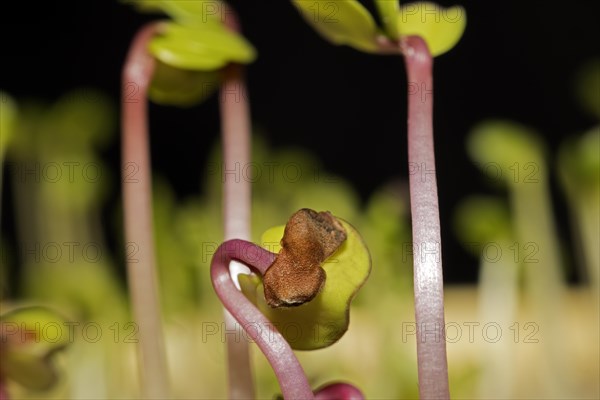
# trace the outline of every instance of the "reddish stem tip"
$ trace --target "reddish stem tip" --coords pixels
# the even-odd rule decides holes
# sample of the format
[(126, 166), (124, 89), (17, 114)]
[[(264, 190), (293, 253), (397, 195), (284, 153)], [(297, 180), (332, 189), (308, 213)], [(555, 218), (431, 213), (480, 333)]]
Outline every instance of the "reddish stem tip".
[(340, 382), (336, 383), (329, 384), (320, 388), (315, 391), (315, 400), (364, 400), (365, 398), (362, 392), (357, 388), (351, 384), (347, 383)]

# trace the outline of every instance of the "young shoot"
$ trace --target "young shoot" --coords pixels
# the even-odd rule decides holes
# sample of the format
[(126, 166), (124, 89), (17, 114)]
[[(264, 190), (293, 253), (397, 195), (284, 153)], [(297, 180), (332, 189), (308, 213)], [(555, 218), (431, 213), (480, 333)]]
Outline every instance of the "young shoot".
[[(303, 209), (295, 213), (284, 228), (274, 228), (269, 235), (278, 232), (281, 245), (277, 254), (249, 242), (235, 239), (224, 242), (217, 250), (211, 262), (211, 277), (215, 291), (227, 309), (263, 352), (275, 372), (284, 398), (289, 399), (312, 399), (313, 394), (305, 374), (292, 349), (296, 348), (311, 349), (330, 345), (322, 337), (311, 334), (320, 324), (332, 326), (338, 331), (332, 333), (340, 337), (348, 327), (348, 311), (350, 302), (367, 277), (370, 270), (370, 256), (360, 237), (351, 225), (334, 217), (329, 213)], [(240, 281), (244, 294), (236, 288), (227, 266), (233, 259), (247, 265), (256, 275), (240, 275)], [(291, 340), (278, 331), (276, 326), (285, 326), (285, 321), (294, 321), (299, 327), (298, 331), (307, 333)], [(335, 393), (342, 395), (360, 393), (356, 388), (346, 385), (329, 387), (320, 397)], [(266, 313), (265, 308), (280, 312)], [(325, 263), (333, 258), (334, 263)]]
[[(410, 165), (418, 165), (429, 171), (435, 171), (433, 132), (433, 57), (448, 51), (458, 42), (465, 28), (466, 18), (463, 7), (442, 8), (433, 3), (421, 2), (401, 6), (396, 0), (375, 0), (383, 25), (383, 29), (378, 28), (369, 12), (357, 0), (336, 2), (336, 24), (322, 19), (313, 14), (314, 1), (292, 0), (294, 4), (308, 23), (331, 43), (348, 45), (365, 52), (376, 54), (396, 54), (404, 56), (408, 81), (408, 153)], [(436, 255), (429, 257), (414, 257), (414, 279), (415, 313), (417, 332), (417, 349), (419, 380), (419, 391), (421, 398), (449, 398), (449, 390), (445, 341), (425, 340), (427, 332), (437, 332), (436, 337), (443, 337), (444, 315), (443, 282), (441, 258), (441, 239), (437, 187), (435, 174), (427, 175), (427, 179), (421, 179), (421, 174), (410, 174), (410, 192), (413, 242), (423, 249)]]

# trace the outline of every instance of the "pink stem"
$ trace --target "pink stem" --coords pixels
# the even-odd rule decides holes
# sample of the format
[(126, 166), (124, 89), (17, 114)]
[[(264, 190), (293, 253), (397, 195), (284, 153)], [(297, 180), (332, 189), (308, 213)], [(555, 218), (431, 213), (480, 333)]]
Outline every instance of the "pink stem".
[[(224, 179), (223, 192), (224, 222), (225, 240), (236, 239), (250, 240), (250, 223), (251, 189), (250, 183), (241, 177), (240, 171), (250, 162), (250, 124), (249, 107), (242, 91), (245, 87), (240, 65), (231, 65), (226, 68), (226, 79), (221, 89), (221, 109), (223, 152), (223, 173)], [(228, 376), (229, 398), (234, 399), (245, 399), (254, 397), (254, 388), (252, 371), (249, 354), (249, 347), (247, 342), (226, 339)], [(240, 329), (233, 317), (225, 310), (223, 317), (228, 331)], [(239, 272), (246, 272), (238, 265), (231, 265), (231, 273), (235, 278)]]
[(128, 278), (134, 318), (139, 328), (139, 349), (142, 390), (146, 398), (169, 398), (168, 374), (160, 314), (153, 232), (153, 218), (151, 194), (151, 167), (149, 149), (147, 110), (147, 92), (155, 65), (154, 59), (147, 52), (148, 42), (158, 30), (159, 24), (153, 23), (141, 29), (135, 37), (130, 48), (122, 73), (122, 112), (123, 116), (122, 135), (123, 185), (124, 217)]
[[(220, 91), (220, 102), (223, 156), (224, 183), (223, 189), (224, 240), (237, 239), (250, 240), (251, 192), (251, 183), (241, 177), (240, 171), (251, 162), (251, 125), (250, 112), (242, 66), (234, 64), (225, 68), (225, 80)], [(230, 340), (226, 337), (229, 399), (246, 399), (255, 397), (253, 377), (248, 342)], [(232, 31), (239, 32), (241, 28), (236, 14), (228, 5), (222, 4), (226, 9), (224, 13), (227, 17), (224, 23)], [(240, 329), (234, 318), (224, 309), (224, 322), (228, 331)], [(237, 273), (249, 271), (245, 267), (234, 264), (229, 266), (231, 273), (237, 281)]]
[[(236, 64), (230, 64), (224, 69), (225, 79), (220, 91), (220, 104), (223, 147), (223, 177), (224, 181), (223, 194), (225, 240), (234, 239), (250, 240), (251, 192), (250, 182), (241, 176), (241, 171), (251, 162), (251, 125), (250, 110), (242, 65)], [(241, 28), (235, 12), (225, 4), (227, 18), (224, 23), (232, 31), (239, 32)]]
[(315, 400), (364, 400), (364, 396), (362, 392), (357, 388), (351, 384), (339, 382), (341, 383), (337, 383), (329, 384), (315, 391)]
[(211, 267), (211, 276), (214, 289), (226, 308), (258, 346), (267, 358), (276, 375), (283, 395), (285, 399), (313, 399), (313, 394), (303, 370), (293, 351), (288, 343), (273, 325), (235, 286), (230, 274), (229, 265), (232, 260), (237, 260), (253, 267), (262, 274), (274, 261), (276, 255), (250, 242), (242, 240), (230, 240), (223, 243), (212, 258)]
[(402, 43), (409, 84), (408, 97), (408, 142), (410, 174), (409, 178), (414, 252), (414, 285), (419, 387), (420, 399), (449, 399), (449, 393), (446, 350), (444, 328), (443, 278), (441, 256), (441, 242), (437, 187), (436, 181), (432, 119), (433, 113), (433, 83), (432, 72), (433, 60), (425, 42), (419, 36), (409, 36)]
[(9, 400), (10, 398), (6, 389), (6, 385), (4, 379), (3, 380), (0, 376), (0, 400)]

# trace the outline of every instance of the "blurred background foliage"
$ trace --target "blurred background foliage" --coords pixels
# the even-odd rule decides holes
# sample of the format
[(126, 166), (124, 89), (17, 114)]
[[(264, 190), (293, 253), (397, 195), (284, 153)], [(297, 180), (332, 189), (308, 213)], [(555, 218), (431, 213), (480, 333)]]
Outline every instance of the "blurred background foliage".
[[(2, 273), (13, 277), (3, 281), (4, 301), (11, 306), (23, 302), (47, 305), (64, 311), (73, 320), (83, 324), (98, 323), (105, 333), (99, 345), (83, 338), (64, 354), (67, 371), (62, 382), (49, 396), (87, 397), (118, 396), (132, 392), (134, 385), (117, 386), (113, 382), (89, 386), (70, 379), (96, 379), (91, 374), (102, 370), (102, 376), (113, 378), (120, 373), (102, 354), (114, 355), (122, 363), (131, 362), (133, 344), (124, 355), (115, 353), (123, 343), (113, 343), (114, 335), (106, 333), (114, 323), (124, 327), (129, 319), (125, 285), (121, 278), (125, 257), (135, 257), (136, 248), (123, 243), (120, 206), (114, 207), (112, 220), (101, 219), (107, 191), (118, 182), (118, 169), (105, 163), (99, 154), (102, 146), (114, 139), (115, 124), (113, 105), (102, 94), (88, 89), (66, 94), (54, 104), (26, 103), (20, 108), (6, 164), (13, 193), (18, 237), (17, 246), (9, 252), (19, 255), (10, 262), (3, 256)], [(252, 165), (239, 167), (234, 173), (253, 182), (253, 237), (256, 242), (267, 228), (286, 223), (288, 216), (302, 207), (331, 211), (356, 225), (371, 249), (375, 270), (355, 302), (359, 308), (381, 310), (381, 302), (400, 303), (407, 319), (411, 314), (411, 278), (410, 234), (407, 220), (406, 187), (400, 182), (392, 183), (376, 192), (366, 206), (361, 206), (356, 192), (348, 182), (325, 171), (317, 159), (304, 149), (272, 149), (258, 133), (253, 142)], [(214, 343), (220, 343), (220, 334), (205, 343), (201, 342), (203, 323), (220, 324), (220, 305), (212, 290), (208, 274), (210, 258), (222, 240), (221, 187), (225, 174), (233, 173), (222, 168), (220, 145), (215, 145), (208, 162), (199, 194), (178, 200), (169, 182), (158, 174), (154, 183), (154, 217), (163, 310), (173, 357), (173, 377), (180, 381), (182, 368), (191, 378), (179, 389), (184, 397), (224, 395), (224, 375), (213, 365), (222, 352)], [(333, 357), (328, 364), (319, 363), (324, 374), (312, 372), (318, 385), (329, 376), (345, 377), (345, 362), (336, 367)], [(209, 355), (214, 376), (199, 387), (191, 384), (199, 372), (196, 364)], [(277, 391), (276, 380), (265, 364), (257, 374), (267, 384), (259, 385), (266, 395)], [(81, 352), (87, 352), (89, 368), (80, 368)], [(196, 345), (202, 347), (195, 357), (182, 363)], [(385, 318), (383, 311), (368, 311), (372, 318)], [(108, 247), (107, 235), (119, 245), (115, 248)], [(185, 339), (190, 348), (180, 347)], [(104, 346), (114, 346), (107, 354)], [(73, 386), (82, 384), (80, 393)], [(412, 385), (409, 393), (417, 393)]]
[[(479, 286), (451, 286), (446, 289), (448, 334), (460, 339), (448, 341), (452, 390), (454, 397), (492, 397), (500, 391), (510, 397), (540, 394), (567, 398), (574, 395), (591, 398), (597, 394), (598, 350), (597, 338), (598, 262), (597, 255), (599, 192), (599, 153), (591, 150), (598, 145), (598, 127), (566, 141), (557, 158), (548, 154), (542, 139), (523, 126), (509, 121), (489, 121), (474, 127), (467, 146), (480, 165), (497, 167), (509, 188), (507, 197), (497, 178), (491, 186), (497, 196), (466, 198), (455, 214), (456, 235), (469, 251), (481, 260)], [(417, 395), (412, 296), (411, 246), (407, 184), (404, 180), (393, 181), (376, 190), (364, 204), (350, 182), (328, 172), (313, 154), (301, 148), (273, 148), (258, 129), (253, 140), (252, 164), (224, 170), (219, 143), (213, 145), (197, 194), (179, 198), (166, 178), (157, 171), (154, 183), (154, 214), (162, 307), (172, 379), (177, 398), (221, 397), (225, 394), (220, 304), (213, 293), (208, 274), (211, 257), (222, 239), (221, 185), (226, 173), (253, 182), (253, 237), (256, 242), (268, 227), (283, 224), (294, 211), (303, 207), (329, 211), (353, 223), (363, 235), (373, 257), (372, 274), (352, 305), (350, 330), (339, 342), (324, 350), (298, 353), (314, 386), (336, 379), (350, 380), (375, 398), (413, 398)], [(58, 385), (43, 393), (9, 379), (9, 390), (19, 398), (111, 398), (136, 395), (135, 328), (130, 322), (123, 272), (125, 257), (135, 257), (136, 248), (123, 243), (120, 205), (110, 206), (109, 218), (103, 216), (109, 192), (120, 182), (118, 166), (105, 163), (101, 150), (115, 140), (116, 122), (113, 101), (91, 88), (68, 93), (52, 104), (26, 100), (17, 106), (13, 100), (2, 103), (3, 131), (10, 131), (4, 166), (12, 194), (17, 239), (3, 244), (2, 277), (3, 312), (28, 304), (44, 305), (60, 311), (75, 327), (67, 350), (57, 355)], [(549, 207), (550, 195), (543, 183), (555, 170), (560, 174), (573, 215), (573, 230), (578, 238), (582, 284), (568, 287), (564, 262), (553, 242), (558, 241), (551, 208), (539, 214), (532, 209)], [(274, 375), (256, 348), (253, 352), (260, 397), (269, 397), (278, 391)], [(511, 168), (515, 164), (534, 163), (538, 169), (532, 182), (517, 178)], [(488, 330), (480, 330), (485, 323), (499, 324), (503, 332), (499, 345)], [(534, 243), (535, 251), (519, 256), (523, 243)]]
[[(499, 58), (507, 48), (525, 61), (537, 54), (548, 64), (547, 55), (560, 46), (569, 56), (585, 47), (585, 43), (543, 36), (555, 31), (554, 21), (574, 13), (584, 20), (593, 14), (584, 6), (551, 10), (533, 5), (517, 5), (523, 13), (510, 18), (512, 7), (487, 7), (464, 2), (474, 26), (460, 48), (439, 61), (438, 123), (441, 133), (436, 135), (442, 202), (442, 225), (446, 228), (444, 256), (454, 261), (460, 243), (470, 262), (445, 263), (448, 279), (464, 284), (446, 286), (448, 353), (453, 398), (598, 398), (599, 353), (598, 327), (600, 184), (599, 61), (573, 65), (582, 58), (564, 56), (553, 70), (525, 62), (528, 80)], [(284, 223), (295, 210), (304, 207), (331, 211), (359, 228), (374, 258), (372, 274), (352, 304), (350, 329), (339, 342), (324, 350), (298, 353), (313, 386), (336, 379), (351, 380), (371, 398), (417, 398), (417, 386), (412, 285), (412, 254), (407, 186), (404, 149), (394, 144), (404, 127), (401, 103), (376, 101), (400, 65), (364, 59), (340, 48), (331, 59), (322, 55), (332, 51), (299, 22), (301, 38), (320, 55), (318, 67), (300, 63), (309, 50), (301, 46), (277, 58), (259, 46), (272, 34), (248, 23), (248, 34), (260, 53), (250, 84), (256, 120), (252, 165), (239, 168), (239, 178), (253, 180), (253, 239), (258, 240), (265, 229)], [(119, 188), (122, 170), (116, 157), (117, 127), (116, 97), (88, 87), (65, 93), (63, 82), (29, 71), (36, 63), (22, 64), (29, 79), (13, 83), (2, 73), (4, 87), (17, 98), (2, 92), (0, 106), (0, 163), (2, 167), (2, 235), (0, 242), (0, 283), (2, 324), (16, 320), (11, 311), (27, 305), (45, 305), (73, 324), (74, 334), (66, 350), (53, 355), (59, 383), (46, 392), (11, 378), (4, 353), (0, 368), (14, 399), (129, 398), (138, 396), (135, 348), (136, 328), (131, 322), (123, 271), (126, 257), (135, 257), (136, 247), (123, 243)], [(216, 99), (199, 108), (184, 111), (152, 106), (155, 232), (171, 380), (176, 398), (222, 398), (226, 395), (221, 307), (209, 283), (208, 264), (222, 238), (221, 199), (222, 166), (215, 122)], [(274, 375), (256, 347), (252, 349), (260, 398), (271, 398), (278, 390)], [(333, 65), (339, 66), (344, 65), (373, 66), (383, 72), (357, 81), (347, 70), (340, 73), (355, 85), (330, 80)], [(484, 48), (474, 37), (489, 28), (507, 37), (494, 46), (495, 56), (484, 52), (461, 63), (459, 58)], [(578, 108), (530, 104), (554, 90), (563, 93), (577, 93)], [(487, 101), (464, 101), (465, 83), (469, 73), (484, 81), (491, 98), (476, 94)], [(91, 69), (84, 83), (115, 82), (122, 56), (112, 69)], [(503, 30), (509, 20), (517, 27), (531, 25), (527, 6), (549, 18), (539, 20), (536, 31), (521, 39), (522, 29)], [(305, 87), (320, 88), (319, 94), (298, 95), (285, 104), (273, 92), (278, 87), (295, 94)], [(43, 357), (57, 344), (42, 336), (42, 344), (25, 356)], [(260, 10), (248, 4), (232, 2), (250, 22)], [(135, 30), (125, 7), (116, 7), (115, 19)], [(296, 63), (303, 69), (291, 79), (279, 71)], [(456, 120), (467, 102), (469, 113), (484, 121)], [(53, 103), (38, 99), (39, 87), (59, 98)], [(461, 175), (468, 163), (481, 167), (477, 175)], [(287, 13), (271, 22), (284, 33)], [(501, 63), (503, 73), (490, 77), (487, 67)], [(487, 323), (499, 324), (502, 337), (494, 343), (495, 325), (484, 331)], [(72, 29), (60, 30), (55, 40), (74, 37)], [(571, 80), (562, 78), (578, 67), (582, 71)], [(69, 68), (58, 64), (53, 71), (69, 75)], [(368, 134), (366, 141), (338, 140)], [(112, 49), (101, 47), (98, 54), (114, 56)], [(40, 36), (37, 43), (43, 55), (48, 50)], [(525, 95), (514, 96), (515, 87), (526, 88)], [(485, 120), (489, 115), (510, 117), (504, 120)], [(120, 50), (128, 42), (118, 32)], [(579, 32), (589, 26), (577, 19)], [(475, 185), (483, 193), (470, 196)], [(375, 142), (373, 150), (366, 150), (365, 143)], [(74, 77), (66, 87), (80, 83)], [(31, 314), (17, 321), (31, 321)]]
[[(589, 129), (595, 118), (583, 108), (574, 94), (577, 71), (592, 58), (600, 56), (595, 40), (600, 3), (588, 0), (575, 0), (561, 7), (549, 7), (539, 2), (505, 1), (501, 5), (477, 0), (439, 1), (442, 6), (462, 5), (468, 12), (469, 24), (458, 46), (435, 60), (436, 108), (434, 117), (442, 219), (448, 221), (464, 195), (487, 190), (488, 176), (482, 176), (465, 151), (464, 138), (473, 125), (486, 118), (500, 116), (532, 126), (543, 135), (549, 150), (555, 153), (565, 136)], [(383, 183), (408, 174), (404, 137), (406, 119), (405, 72), (401, 57), (370, 56), (344, 46), (330, 46), (305, 22), (290, 2), (259, 3), (242, 0), (230, 0), (241, 20), (243, 34), (257, 51), (258, 57), (247, 69), (249, 93), (254, 121), (259, 124), (266, 141), (276, 148), (291, 146), (309, 149), (328, 170), (352, 182), (363, 204)], [(84, 86), (97, 87), (114, 99), (119, 97), (121, 67), (131, 39), (140, 25), (165, 16), (158, 13), (144, 14), (120, 1), (92, 0), (84, 2), (44, 2), (33, 8), (20, 1), (3, 5), (0, 29), (4, 39), (2, 51), (8, 61), (0, 65), (0, 87), (18, 98), (39, 97), (52, 101), (70, 90)], [(152, 153), (156, 168), (170, 181), (178, 199), (195, 193), (212, 144), (218, 139), (218, 101), (215, 95), (204, 104), (187, 110), (176, 107), (151, 107)], [(442, 239), (447, 244), (444, 256), (458, 267), (446, 271), (447, 282), (473, 282), (477, 277), (477, 263), (455, 238), (450, 224), (442, 224)], [(565, 204), (554, 179), (551, 183), (558, 221), (563, 229), (569, 224)], [(117, 142), (102, 151), (109, 162), (120, 163)], [(373, 0), (360, 0), (373, 16), (377, 14)], [(108, 205), (119, 201), (117, 191), (111, 191)], [(11, 225), (11, 216), (6, 211), (6, 227)], [(343, 151), (332, 151), (343, 141)], [(577, 275), (570, 275), (570, 282), (577, 281)], [(562, 237), (571, 245), (569, 236)]]

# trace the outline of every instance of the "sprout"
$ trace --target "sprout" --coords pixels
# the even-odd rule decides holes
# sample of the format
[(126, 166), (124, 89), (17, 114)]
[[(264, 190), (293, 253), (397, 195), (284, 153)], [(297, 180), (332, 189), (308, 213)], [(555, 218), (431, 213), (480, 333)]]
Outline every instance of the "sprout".
[(328, 212), (317, 213), (309, 209), (302, 209), (294, 214), (287, 223), (281, 242), (281, 248), (277, 258), (265, 273), (264, 280), (264, 289), (266, 302), (271, 308), (300, 306), (314, 299), (324, 286), (326, 278), (326, 273), (320, 265), (329, 257), (346, 241), (347, 235), (343, 226)]
[(558, 172), (563, 189), (566, 193), (572, 215), (578, 229), (580, 244), (588, 277), (597, 294), (600, 290), (600, 256), (598, 250), (598, 243), (600, 243), (600, 228), (598, 222), (600, 218), (600, 151), (600, 125), (583, 134), (580, 138), (568, 140), (561, 146), (558, 161)]
[[(294, 4), (306, 21), (326, 39), (335, 44), (345, 44), (365, 52), (380, 54), (402, 54), (405, 60), (408, 82), (408, 143), (409, 163), (433, 171), (435, 164), (433, 137), (433, 81), (432, 77), (433, 57), (448, 51), (457, 43), (464, 31), (466, 23), (466, 15), (463, 8), (457, 6), (447, 10), (432, 3), (421, 2), (400, 7), (396, 0), (377, 0), (376, 4), (385, 28), (380, 30), (367, 10), (356, 0), (326, 3), (303, 0), (292, 0)], [(413, 226), (413, 241), (420, 248), (428, 248), (437, 253), (428, 260), (424, 257), (414, 257), (415, 312), (418, 338), (423, 330), (435, 329), (441, 336), (444, 323), (444, 309), (440, 227), (436, 175), (422, 179), (419, 174), (410, 174), (411, 211)], [(417, 341), (419, 376), (419, 390), (421, 398), (448, 398), (449, 394), (445, 341)], [(319, 7), (332, 8), (334, 21), (322, 14)]]
[(312, 0), (294, 0), (292, 1), (306, 21), (327, 40), (336, 45), (347, 45), (364, 52), (380, 54), (401, 53), (403, 48), (397, 44), (410, 36), (421, 36), (425, 41), (432, 56), (438, 56), (448, 51), (456, 45), (462, 36), (466, 25), (466, 14), (464, 8), (456, 6), (446, 9), (434, 3), (428, 2), (416, 2), (400, 7), (398, 0), (377, 0), (376, 5), (384, 26), (383, 30), (376, 26), (374, 19), (364, 7), (356, 0), (348, 0), (337, 2), (316, 2)]
[(510, 248), (523, 270), (524, 281), (530, 295), (531, 306), (534, 313), (539, 316), (540, 329), (544, 329), (547, 345), (539, 372), (543, 379), (556, 380), (563, 379), (566, 374), (559, 344), (564, 338), (563, 327), (555, 323), (555, 316), (562, 313), (564, 302), (565, 278), (561, 263), (560, 243), (557, 237), (555, 224), (553, 217), (545, 155), (545, 149), (537, 134), (527, 127), (520, 124), (507, 121), (486, 121), (475, 127), (468, 138), (467, 148), (471, 156), (484, 171), (488, 165), (498, 166), (500, 180), (508, 186), (511, 212), (513, 219), (515, 241)]
[[(270, 363), (278, 379), (284, 398), (313, 398), (312, 392), (301, 366), (293, 353), (291, 345), (295, 344), (304, 349), (323, 347), (322, 343), (316, 345), (309, 343), (322, 341), (321, 332), (313, 330), (322, 324), (343, 322), (338, 337), (347, 329), (348, 309), (350, 300), (366, 278), (370, 265), (368, 254), (358, 235), (350, 225), (334, 218), (328, 213), (317, 213), (311, 210), (301, 210), (290, 218), (286, 227), (281, 249), (277, 255), (248, 242), (240, 240), (229, 240), (221, 245), (213, 257), (211, 265), (211, 275), (215, 291), (227, 309), (259, 347)], [(248, 299), (237, 290), (229, 273), (228, 265), (233, 259), (242, 262), (265, 279), (272, 268), (281, 269), (281, 260), (287, 261), (295, 249), (302, 249), (306, 244), (328, 250), (320, 254), (333, 253), (334, 260), (340, 262), (336, 269), (326, 268), (329, 273), (325, 281), (319, 284), (324, 288), (310, 301), (303, 295), (304, 304), (269, 315), (269, 320), (258, 308), (276, 310), (266, 304), (269, 291), (254, 291), (257, 281), (251, 277), (239, 280), (248, 295)], [(271, 278), (271, 285), (285, 287), (293, 293), (297, 285), (304, 286), (300, 277), (289, 279), (290, 275), (313, 274), (312, 267), (308, 270), (292, 271)], [(300, 333), (312, 332), (289, 344), (276, 327), (291, 322), (300, 325)], [(303, 251), (291, 257), (312, 257), (311, 253)], [(339, 239), (347, 235), (348, 241), (344, 237), (341, 244)], [(284, 268), (292, 268), (293, 264)]]
[(55, 326), (60, 328), (67, 322), (65, 318), (48, 308), (33, 306), (12, 309), (0, 316), (0, 348), (2, 355), (0, 362), (0, 395), (4, 394), (1, 399), (8, 399), (8, 394), (4, 392), (4, 379), (10, 379), (27, 388), (38, 391), (48, 390), (57, 383), (60, 374), (54, 364), (53, 356), (68, 345), (69, 341), (68, 335), (62, 335), (58, 337), (46, 337), (47, 330), (39, 327)]
[[(175, 20), (152, 24), (141, 30), (134, 42), (123, 71), (123, 106), (124, 110), (123, 151), (124, 164), (138, 174), (135, 179), (123, 182), (126, 241), (140, 247), (140, 263), (144, 268), (127, 263), (135, 313), (139, 321), (145, 380), (143, 384), (147, 397), (168, 397), (167, 369), (163, 346), (157, 290), (153, 237), (149, 150), (146, 96), (163, 104), (189, 106), (207, 98), (224, 81), (221, 91), (221, 103), (222, 131), (225, 165), (248, 165), (250, 149), (250, 124), (249, 107), (245, 96), (231, 100), (231, 93), (245, 93), (245, 83), (239, 63), (252, 62), (255, 57), (255, 50), (238, 32), (239, 26), (231, 10), (222, 1), (200, 2), (158, 0), (155, 4), (147, 0), (138, 4), (146, 11), (163, 11)], [(250, 232), (249, 222), (250, 210), (250, 184), (229, 179), (223, 185), (225, 239), (248, 239)], [(236, 398), (253, 397), (254, 390), (250, 369), (247, 343), (227, 340), (230, 396)], [(229, 21), (222, 21), (211, 11), (214, 6), (231, 15)], [(225, 312), (226, 325), (233, 329), (234, 320)]]
[(256, 58), (256, 52), (250, 43), (234, 30), (228, 28), (225, 21), (219, 20), (219, 15), (227, 13), (231, 21), (235, 18), (231, 10), (223, 11), (227, 7), (222, 1), (170, 1), (151, 1), (135, 2), (140, 10), (148, 12), (163, 12), (174, 20), (162, 22), (155, 37), (148, 42), (148, 50), (156, 59), (156, 66), (148, 93), (150, 99), (159, 104), (188, 107), (203, 101), (217, 90), (225, 77), (223, 69), (230, 63), (249, 64)]
[[(270, 321), (279, 326), (297, 326), (299, 332), (284, 330), (283, 334), (289, 341), (292, 348), (300, 350), (311, 350), (327, 347), (339, 340), (349, 327), (349, 304), (369, 276), (371, 265), (370, 255), (360, 235), (355, 228), (345, 221), (338, 219), (345, 232), (346, 239), (342, 243), (337, 251), (330, 255), (322, 265), (326, 277), (320, 291), (312, 300), (293, 308), (272, 308), (268, 302), (267, 277), (272, 267), (266, 272), (264, 283), (255, 277), (241, 275), (240, 279), (244, 293)], [(264, 233), (261, 242), (265, 248), (279, 254), (279, 258), (287, 258), (285, 250), (279, 243), (284, 241), (284, 226), (279, 226), (270, 229)]]
[[(515, 241), (509, 210), (505, 202), (498, 198), (478, 196), (468, 198), (461, 203), (455, 213), (455, 231), (466, 249), (474, 253), (480, 260), (478, 299), (480, 321), (493, 321), (503, 326), (509, 326), (517, 317), (518, 303), (519, 263), (514, 261), (512, 251)], [(479, 394), (481, 398), (495, 397), (510, 398), (514, 397), (515, 379), (514, 366), (516, 358), (513, 344), (509, 341), (484, 346), (481, 353), (481, 376)]]

